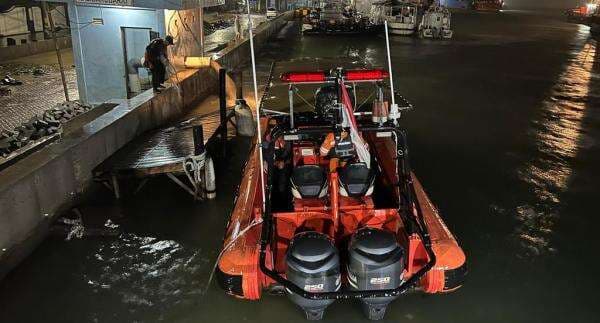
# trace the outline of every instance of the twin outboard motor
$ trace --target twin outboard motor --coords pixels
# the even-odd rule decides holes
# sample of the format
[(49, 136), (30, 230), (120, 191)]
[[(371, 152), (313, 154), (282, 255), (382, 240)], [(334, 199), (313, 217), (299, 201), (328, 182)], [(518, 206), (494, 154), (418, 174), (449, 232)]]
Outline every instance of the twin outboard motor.
[[(352, 237), (349, 245), (348, 280), (351, 289), (364, 291), (396, 289), (401, 285), (404, 266), (405, 249), (397, 242), (394, 233), (372, 228), (364, 228), (357, 231)], [(340, 259), (336, 247), (327, 235), (312, 231), (296, 234), (290, 243), (286, 256), (287, 268), (287, 279), (291, 282), (308, 292), (318, 293), (338, 291), (341, 286)], [(289, 298), (304, 310), (309, 320), (318, 320), (322, 318), (325, 310), (335, 300), (313, 300), (305, 298), (288, 290)], [(364, 310), (369, 319), (376, 320), (383, 319), (388, 304), (398, 296), (366, 298), (361, 299)]]
[[(333, 292), (339, 290), (341, 286), (340, 261), (338, 251), (327, 235), (317, 232), (310, 231), (296, 234), (290, 243), (286, 256), (287, 267), (286, 274), (288, 280), (308, 292), (320, 293), (325, 292)], [(318, 320), (322, 318), (326, 307), (333, 303), (335, 300), (313, 300), (307, 299), (288, 290), (291, 301), (301, 307), (305, 312), (308, 320)]]
[[(393, 233), (373, 228), (364, 228), (357, 231), (352, 238), (349, 247), (348, 280), (352, 289), (357, 290), (381, 290), (394, 289), (400, 287), (404, 264), (405, 250), (397, 241)], [(383, 319), (388, 304), (394, 300), (397, 297), (388, 297), (366, 298), (361, 299), (365, 313), (370, 320), (378, 320)]]

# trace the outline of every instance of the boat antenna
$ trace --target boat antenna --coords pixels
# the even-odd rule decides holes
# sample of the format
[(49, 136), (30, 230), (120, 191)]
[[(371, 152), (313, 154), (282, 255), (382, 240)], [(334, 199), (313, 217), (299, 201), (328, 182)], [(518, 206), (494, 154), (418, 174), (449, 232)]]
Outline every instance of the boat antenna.
[(256, 114), (257, 142), (259, 153), (259, 167), (260, 171), (262, 203), (262, 208), (263, 212), (266, 211), (265, 181), (264, 174), (264, 162), (262, 144), (262, 139), (260, 119), (260, 107), (261, 105), (259, 101), (258, 92), (256, 66), (254, 46), (253, 37), (253, 26), (252, 19), (250, 11), (250, 0), (246, 0), (248, 19), (248, 32), (250, 44), (251, 56), (252, 69), (253, 81), (255, 104)]
[(397, 125), (399, 121), (396, 121), (400, 118), (400, 114), (398, 106), (395, 101), (395, 95), (393, 78), (393, 74), (391, 60), (391, 53), (390, 48), (388, 28), (388, 24), (387, 20), (384, 21), (385, 31), (386, 47), (389, 75), (390, 82), (391, 98), (392, 103), (389, 118), (393, 120), (394, 124)]

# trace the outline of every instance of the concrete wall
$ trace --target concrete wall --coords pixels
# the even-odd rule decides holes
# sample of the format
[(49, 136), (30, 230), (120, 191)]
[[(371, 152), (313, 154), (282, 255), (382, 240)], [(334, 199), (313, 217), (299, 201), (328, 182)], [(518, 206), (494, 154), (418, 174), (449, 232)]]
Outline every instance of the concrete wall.
[[(42, 149), (0, 172), (0, 280), (30, 253), (45, 237), (49, 227), (60, 214), (70, 208), (77, 202), (78, 198), (92, 183), (92, 170), (114, 153), (143, 132), (162, 126), (179, 117), (190, 107), (217, 90), (217, 68), (220, 64), (214, 62), (210, 67), (204, 67), (197, 71), (183, 71), (179, 77), (181, 81), (178, 87), (170, 87), (157, 96), (150, 90), (130, 100), (113, 100), (120, 105), (76, 131), (70, 133), (56, 143)], [(236, 44), (222, 52), (221, 60), (231, 69), (246, 60), (243, 56), (248, 54), (247, 40)], [(259, 29), (256, 38), (257, 49), (267, 42), (268, 37), (277, 34), (278, 28), (269, 26), (264, 26)], [(280, 27), (284, 25), (284, 16), (268, 23)]]
[[(4, 61), (47, 52), (54, 51), (55, 49), (53, 40), (40, 40), (42, 41), (31, 42), (22, 45), (6, 47), (0, 47), (0, 62), (4, 62)], [(71, 48), (71, 37), (60, 37), (62, 38), (57, 38), (60, 48), (64, 49)]]
[[(69, 4), (69, 11), (70, 17), (74, 22), (72, 30), (73, 48), (80, 99), (88, 104), (98, 104), (114, 98), (127, 99), (125, 55), (123, 46), (122, 27), (139, 28), (148, 28), (159, 33), (164, 38), (165, 32), (163, 10), (142, 9), (105, 8), (90, 6), (84, 6)], [(90, 24), (93, 18), (103, 18), (103, 25)]]
[(202, 8), (183, 10), (178, 11), (172, 10), (165, 10), (165, 19), (166, 33), (174, 37), (175, 44), (170, 49), (171, 57), (179, 57), (183, 58), (187, 56), (203, 56), (203, 49), (201, 45), (201, 32), (203, 28), (204, 15)]
[(216, 91), (217, 73), (213, 68), (207, 67), (201, 69), (181, 81), (180, 89), (172, 87), (155, 96), (148, 91), (130, 100), (115, 100), (119, 105), (110, 111), (84, 126), (78, 131), (72, 132), (57, 142), (31, 155), (0, 173), (0, 279), (17, 263), (27, 255), (43, 237), (49, 226), (59, 214), (72, 206), (76, 199), (92, 183), (92, 170), (103, 161), (141, 133), (160, 126), (178, 117), (194, 102)]

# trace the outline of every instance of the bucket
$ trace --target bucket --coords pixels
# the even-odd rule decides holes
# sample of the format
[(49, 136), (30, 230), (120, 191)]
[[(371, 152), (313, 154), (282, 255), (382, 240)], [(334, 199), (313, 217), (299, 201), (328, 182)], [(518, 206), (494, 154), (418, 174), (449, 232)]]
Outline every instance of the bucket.
[(247, 137), (251, 137), (255, 135), (255, 127), (252, 110), (251, 110), (243, 99), (240, 99), (236, 101), (236, 106), (234, 107), (236, 128), (238, 135)]

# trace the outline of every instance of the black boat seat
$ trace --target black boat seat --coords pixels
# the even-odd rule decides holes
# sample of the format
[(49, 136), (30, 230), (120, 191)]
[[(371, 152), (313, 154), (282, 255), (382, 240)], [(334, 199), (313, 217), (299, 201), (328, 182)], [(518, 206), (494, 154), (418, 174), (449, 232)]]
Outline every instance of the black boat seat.
[(374, 186), (375, 176), (374, 172), (370, 169), (369, 169), (365, 163), (360, 162), (358, 163), (349, 163), (343, 168), (341, 170), (339, 174), (340, 190), (340, 195), (348, 197), (358, 197), (369, 196), (372, 194)]
[(324, 197), (327, 193), (328, 183), (326, 174), (324, 169), (317, 165), (305, 165), (301, 166), (298, 166), (293, 169), (291, 179), (290, 178), (292, 194), (296, 198), (319, 198)]

